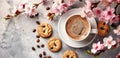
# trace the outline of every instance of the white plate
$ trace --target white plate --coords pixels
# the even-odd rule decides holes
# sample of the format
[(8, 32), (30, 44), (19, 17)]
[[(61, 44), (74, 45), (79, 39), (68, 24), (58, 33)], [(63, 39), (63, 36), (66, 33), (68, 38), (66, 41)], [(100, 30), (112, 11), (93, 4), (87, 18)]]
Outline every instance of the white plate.
[[(60, 37), (62, 41), (71, 47), (77, 48), (81, 48), (87, 46), (88, 45), (95, 39), (96, 35), (97, 34), (91, 34), (87, 37), (88, 38), (83, 41), (75, 41), (71, 40), (67, 33), (66, 32), (65, 27), (65, 23), (68, 17), (72, 16), (73, 15), (82, 15), (81, 10), (82, 9), (77, 9), (79, 8), (70, 10), (69, 11), (62, 15), (58, 23), (58, 32)], [(91, 18), (88, 18), (91, 24), (91, 28), (97, 29), (97, 25), (95, 20), (92, 16)]]

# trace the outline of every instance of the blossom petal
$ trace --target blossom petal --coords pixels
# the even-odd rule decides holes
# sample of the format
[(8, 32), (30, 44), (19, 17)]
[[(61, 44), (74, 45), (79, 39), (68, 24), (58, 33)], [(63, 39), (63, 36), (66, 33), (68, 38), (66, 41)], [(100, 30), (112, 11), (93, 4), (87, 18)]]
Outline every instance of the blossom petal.
[(112, 43), (110, 44), (115, 45), (116, 43), (116, 41), (112, 41)]
[(109, 41), (112, 41), (113, 39), (113, 37), (111, 36), (109, 36)]
[[(108, 43), (106, 42), (107, 40), (107, 38), (104, 38), (103, 40), (104, 44)], [(105, 45), (105, 46), (106, 46), (107, 45)]]
[(97, 51), (98, 50), (92, 49), (91, 48), (91, 52), (95, 54)]
[(94, 50), (97, 45), (95, 42), (92, 46)]
[(115, 34), (119, 32), (117, 30), (113, 30), (113, 31)]
[(120, 35), (120, 31), (119, 33), (116, 34), (119, 35)]
[(94, 8), (93, 10), (94, 14), (96, 17), (100, 17), (102, 12), (102, 10), (101, 9), (97, 7), (98, 8)]
[(110, 45), (106, 46), (109, 48), (107, 49), (111, 49), (112, 46)]

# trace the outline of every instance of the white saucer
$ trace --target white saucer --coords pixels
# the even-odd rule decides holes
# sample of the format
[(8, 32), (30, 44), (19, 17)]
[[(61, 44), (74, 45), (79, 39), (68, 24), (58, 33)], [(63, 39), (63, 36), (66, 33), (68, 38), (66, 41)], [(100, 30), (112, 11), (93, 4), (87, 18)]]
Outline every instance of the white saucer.
[[(95, 39), (96, 35), (97, 34), (91, 34), (87, 37), (88, 38), (83, 41), (75, 41), (71, 40), (69, 36), (67, 34), (65, 28), (65, 23), (68, 17), (74, 15), (82, 15), (81, 10), (82, 9), (77, 9), (79, 8), (70, 10), (61, 16), (61, 17), (58, 24), (58, 32), (60, 37), (62, 41), (71, 47), (77, 48), (81, 48), (87, 46), (88, 45)], [(92, 16), (91, 18), (88, 18), (91, 24), (91, 28), (97, 29), (97, 25), (95, 20)]]

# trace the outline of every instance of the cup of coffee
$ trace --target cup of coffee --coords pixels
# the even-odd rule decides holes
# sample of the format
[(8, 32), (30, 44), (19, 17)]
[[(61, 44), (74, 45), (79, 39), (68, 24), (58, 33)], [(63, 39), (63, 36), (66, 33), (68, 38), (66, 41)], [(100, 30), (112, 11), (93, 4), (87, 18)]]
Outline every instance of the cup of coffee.
[(66, 32), (71, 39), (75, 41), (82, 41), (86, 39), (89, 35), (90, 33), (95, 34), (97, 33), (97, 29), (93, 29), (92, 30), (91, 25), (88, 19), (86, 18), (81, 17), (81, 15), (73, 15), (69, 17), (68, 18), (66, 21), (66, 25), (65, 23), (66, 27), (65, 25)]

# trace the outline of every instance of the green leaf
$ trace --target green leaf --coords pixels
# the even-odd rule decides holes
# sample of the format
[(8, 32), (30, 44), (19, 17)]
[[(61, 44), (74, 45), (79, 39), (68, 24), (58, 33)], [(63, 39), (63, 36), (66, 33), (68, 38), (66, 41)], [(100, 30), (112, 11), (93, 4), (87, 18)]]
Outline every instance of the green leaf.
[(91, 54), (91, 51), (89, 50), (86, 51), (87, 54)]

